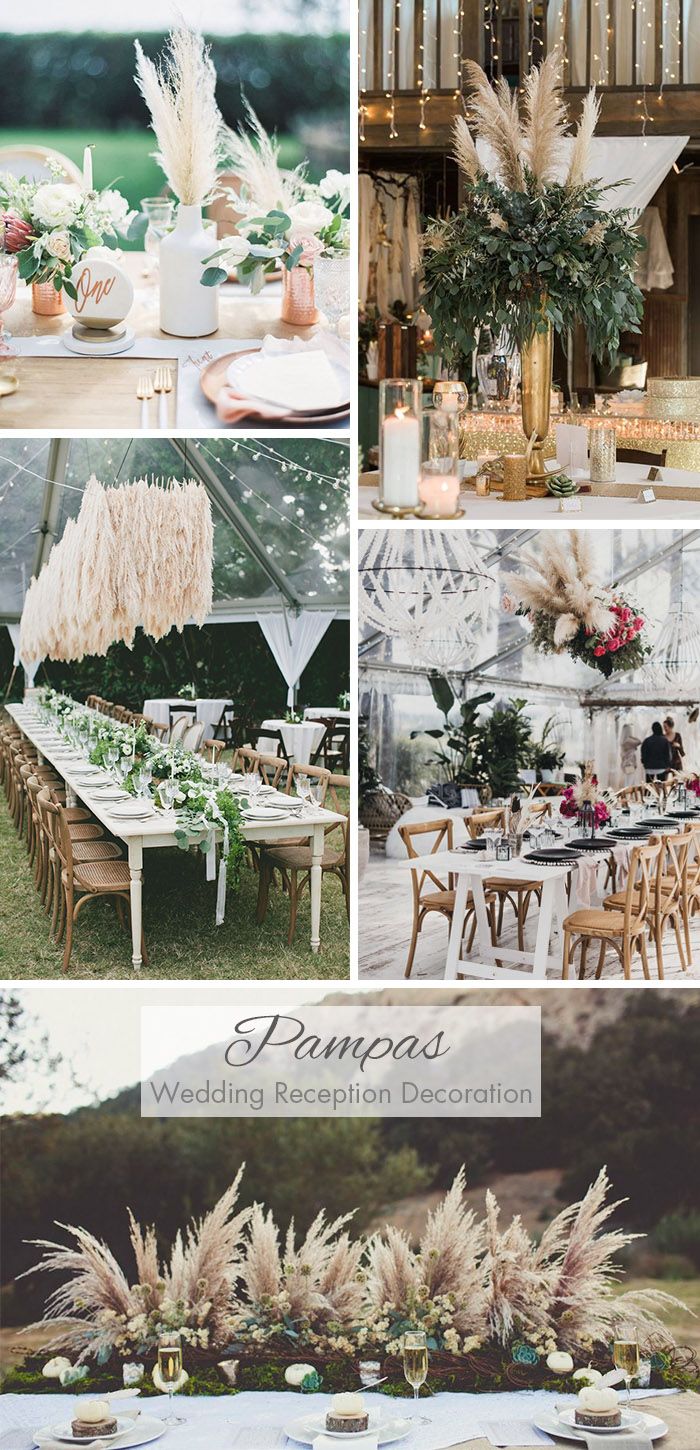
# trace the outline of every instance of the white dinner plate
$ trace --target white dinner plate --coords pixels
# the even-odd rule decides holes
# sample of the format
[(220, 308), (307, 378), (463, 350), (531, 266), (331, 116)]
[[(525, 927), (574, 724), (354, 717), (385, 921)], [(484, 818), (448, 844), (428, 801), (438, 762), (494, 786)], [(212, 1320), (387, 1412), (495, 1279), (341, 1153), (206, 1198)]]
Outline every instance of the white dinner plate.
[(249, 821), (256, 821), (260, 822), (282, 820), (287, 819), (290, 813), (287, 809), (283, 809), (271, 807), (260, 807), (258, 808), (249, 808), (243, 811), (244, 820)]
[(144, 809), (137, 811), (129, 810), (124, 806), (116, 806), (108, 813), (112, 819), (119, 820), (126, 822), (131, 821), (144, 821), (152, 818), (155, 814), (152, 810)]
[(557, 1417), (562, 1426), (572, 1427), (578, 1429), (583, 1428), (587, 1433), (598, 1434), (619, 1434), (628, 1431), (641, 1429), (643, 1425), (642, 1417), (640, 1413), (623, 1409), (621, 1413), (621, 1424), (617, 1426), (578, 1426), (575, 1419), (576, 1409), (575, 1405), (559, 1410)]
[[(553, 1414), (549, 1415), (543, 1414), (534, 1422), (537, 1428), (552, 1436), (584, 1442), (591, 1427), (572, 1426), (565, 1424), (560, 1416)], [(639, 1411), (640, 1427), (652, 1441), (661, 1438), (668, 1433), (668, 1425), (658, 1417)], [(620, 1433), (620, 1445), (624, 1448), (625, 1440), (625, 1429)]]
[[(349, 366), (345, 366), (338, 358), (328, 356), (327, 360), (334, 375), (338, 390), (338, 400), (334, 403), (322, 408), (313, 407), (296, 411), (289, 408), (282, 408), (286, 415), (302, 418), (307, 415), (314, 416), (318, 413), (327, 413), (331, 416), (346, 406), (346, 402), (351, 396), (351, 388)], [(232, 387), (244, 397), (248, 396), (248, 375), (252, 367), (257, 368), (259, 359), (257, 350), (240, 353), (230, 364), (228, 370), (228, 379)], [(298, 354), (303, 369), (303, 352)]]
[[(157, 1417), (140, 1414), (134, 1422), (127, 1419), (121, 1422), (126, 1428), (111, 1440), (107, 1437), (100, 1437), (115, 1446), (115, 1450), (125, 1450), (150, 1443), (162, 1437), (168, 1427)], [(77, 1440), (72, 1435), (58, 1434), (56, 1426), (45, 1425), (34, 1432), (34, 1444), (39, 1444), (40, 1440), (52, 1437), (68, 1444), (78, 1445), (91, 1443)], [(57, 1428), (65, 1431), (66, 1426)]]
[[(325, 1425), (325, 1414), (318, 1413), (302, 1417), (285, 1426), (285, 1432), (289, 1438), (303, 1444), (312, 1445), (315, 1439), (322, 1434), (343, 1443), (355, 1443), (361, 1448), (366, 1439), (366, 1434), (354, 1432), (347, 1433), (328, 1431)], [(388, 1445), (404, 1439), (411, 1434), (414, 1424), (408, 1419), (384, 1417), (376, 1411), (369, 1414), (369, 1429), (367, 1433), (376, 1435), (378, 1446)]]

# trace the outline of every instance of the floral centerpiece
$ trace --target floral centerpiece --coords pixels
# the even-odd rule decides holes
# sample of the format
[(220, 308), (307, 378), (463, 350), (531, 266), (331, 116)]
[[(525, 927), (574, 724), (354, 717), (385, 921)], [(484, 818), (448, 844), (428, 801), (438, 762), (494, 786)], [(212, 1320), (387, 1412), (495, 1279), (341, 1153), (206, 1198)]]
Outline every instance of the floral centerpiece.
[(128, 202), (114, 187), (99, 191), (81, 189), (77, 184), (67, 183), (60, 168), (54, 166), (52, 181), (33, 181), (23, 177), (18, 179), (7, 173), (0, 174), (0, 209), (4, 231), (4, 249), (17, 255), (19, 276), (35, 288), (48, 286), (55, 292), (58, 306), (61, 290), (76, 301), (77, 294), (71, 280), (73, 270), (91, 248), (101, 246), (116, 247), (120, 239), (127, 235), (135, 214), (129, 211)]
[(426, 232), (423, 245), (423, 305), (431, 316), (436, 343), (444, 357), (455, 366), (475, 352), (480, 328), (488, 326), (497, 337), (505, 328), (522, 352), (523, 431), (534, 444), (530, 475), (545, 477), (541, 446), (548, 431), (553, 330), (562, 334), (582, 322), (593, 354), (602, 358), (617, 353), (622, 331), (638, 331), (644, 301), (633, 277), (638, 251), (644, 244), (635, 230), (632, 212), (608, 208), (603, 185), (590, 178), (590, 147), (600, 108), (593, 89), (586, 98), (570, 150), (565, 135), (569, 120), (561, 96), (561, 52), (556, 49), (524, 79), (522, 110), (504, 77), (492, 88), (483, 70), (473, 62), (465, 62), (466, 78), (473, 88), (468, 111), (476, 133), (488, 152), (488, 171), (462, 116), (455, 123), (455, 156), (466, 184), (465, 205), (447, 219), (435, 221)]
[[(618, 1204), (609, 1201), (609, 1182), (604, 1169), (579, 1202), (563, 1209), (535, 1240), (517, 1217), (502, 1228), (497, 1199), (488, 1191), (482, 1220), (465, 1203), (464, 1169), (430, 1216), (417, 1246), (393, 1225), (368, 1239), (348, 1235), (349, 1214), (330, 1222), (321, 1211), (299, 1242), (292, 1225), (284, 1236), (262, 1205), (235, 1212), (241, 1174), (207, 1216), (176, 1239), (168, 1260), (159, 1261), (155, 1228), (143, 1229), (130, 1218), (137, 1279), (132, 1284), (108, 1248), (83, 1228), (67, 1228), (72, 1244), (40, 1241), (42, 1256), (35, 1269), (61, 1273), (63, 1280), (50, 1296), (41, 1328), (55, 1331), (45, 1350), (72, 1352), (80, 1363), (121, 1365), (123, 1358), (152, 1351), (163, 1328), (179, 1328), (190, 1347), (190, 1364), (220, 1364), (228, 1382), (284, 1388), (286, 1368), (304, 1358), (304, 1372), (322, 1369), (328, 1383), (356, 1382), (355, 1360), (369, 1353), (382, 1360), (390, 1381), (403, 1379), (398, 1364), (407, 1330), (424, 1328), (431, 1353), (431, 1379), (455, 1389), (568, 1388), (567, 1376), (577, 1368), (609, 1367), (611, 1342), (618, 1334), (637, 1339), (654, 1362), (661, 1384), (679, 1352), (660, 1315), (684, 1307), (669, 1294), (651, 1289), (620, 1293), (615, 1258), (635, 1236), (606, 1227)], [(697, 1381), (697, 1365), (688, 1351), (689, 1380)]]
[[(237, 235), (223, 239), (221, 245), (207, 258), (202, 280), (205, 286), (217, 286), (235, 269), (240, 281), (248, 283), (254, 295), (261, 290), (266, 277), (281, 268), (286, 289), (292, 288), (291, 274), (297, 271), (306, 296), (303, 307), (313, 311), (313, 266), (319, 257), (347, 258), (350, 242), (349, 217), (350, 177), (336, 170), (329, 170), (318, 184), (308, 181), (304, 164), (290, 171), (281, 166), (279, 142), (266, 132), (253, 110), (248, 106), (248, 128), (227, 132), (224, 147), (229, 165), (239, 179), (237, 188), (224, 188), (236, 217)], [(283, 307), (283, 319), (293, 322), (288, 304)]]
[(692, 776), (685, 782), (687, 790), (696, 795), (696, 797), (700, 797), (700, 777), (696, 776)]
[(587, 770), (582, 781), (565, 788), (559, 810), (564, 819), (576, 819), (583, 825), (589, 824), (592, 828), (592, 832), (608, 823), (610, 819), (610, 810), (600, 790), (597, 777)]
[(585, 530), (571, 530), (569, 534), (547, 536), (536, 554), (527, 553), (522, 557), (531, 574), (511, 577), (503, 603), (505, 610), (526, 616), (532, 625), (532, 645), (543, 653), (566, 653), (608, 677), (615, 671), (635, 670), (641, 666), (651, 649), (641, 638), (646, 625), (644, 615), (615, 589), (602, 586), (597, 576), (592, 542)]

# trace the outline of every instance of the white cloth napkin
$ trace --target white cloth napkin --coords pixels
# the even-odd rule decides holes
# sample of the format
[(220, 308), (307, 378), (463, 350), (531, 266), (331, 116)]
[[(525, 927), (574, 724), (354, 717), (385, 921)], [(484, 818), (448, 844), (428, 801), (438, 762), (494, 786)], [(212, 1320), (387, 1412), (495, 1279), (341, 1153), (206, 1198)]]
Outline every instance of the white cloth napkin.
[(494, 1421), (483, 1427), (483, 1433), (493, 1447), (519, 1447), (539, 1446), (543, 1444), (550, 1445), (555, 1443), (551, 1436), (534, 1426), (531, 1421), (525, 1420), (503, 1421), (498, 1422)]
[(589, 1450), (612, 1450), (615, 1446), (619, 1450), (621, 1445), (627, 1450), (651, 1450), (652, 1443), (648, 1434), (643, 1431), (637, 1431), (633, 1433), (624, 1432), (620, 1434), (608, 1435), (597, 1433), (590, 1435), (586, 1435), (586, 1444)]
[(319, 331), (310, 339), (265, 337), (258, 353), (246, 363), (245, 371), (239, 376), (239, 361), (232, 363), (227, 373), (227, 386), (222, 389), (217, 402), (217, 411), (221, 421), (234, 422), (252, 412), (273, 416), (278, 409), (281, 415), (291, 411), (319, 410), (339, 407), (347, 400), (334, 363), (348, 369), (348, 348), (337, 337)]

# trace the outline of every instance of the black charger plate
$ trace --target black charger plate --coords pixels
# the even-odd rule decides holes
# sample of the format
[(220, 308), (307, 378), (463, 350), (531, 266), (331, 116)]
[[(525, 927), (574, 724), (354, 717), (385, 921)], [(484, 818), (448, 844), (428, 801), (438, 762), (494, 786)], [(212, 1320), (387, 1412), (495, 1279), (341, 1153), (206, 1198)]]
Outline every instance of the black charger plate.
[(601, 851), (615, 843), (608, 835), (594, 838), (592, 841), (590, 838), (578, 838), (571, 841), (570, 844), (571, 848), (577, 851)]

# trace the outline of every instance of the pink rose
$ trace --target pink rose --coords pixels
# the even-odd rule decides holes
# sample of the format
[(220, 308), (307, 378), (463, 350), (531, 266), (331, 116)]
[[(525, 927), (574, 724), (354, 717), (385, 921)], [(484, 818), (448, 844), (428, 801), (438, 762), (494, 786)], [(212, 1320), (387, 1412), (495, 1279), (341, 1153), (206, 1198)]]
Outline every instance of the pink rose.
[(620, 646), (620, 641), (616, 638), (614, 638), (609, 641), (608, 647), (609, 651), (614, 652), (618, 650)]
[(639, 632), (644, 626), (645, 621), (643, 617), (637, 616), (634, 620), (635, 627)]
[(298, 238), (295, 245), (300, 245), (302, 248), (299, 264), (308, 266), (312, 265), (314, 260), (324, 251), (324, 245), (316, 236), (308, 236), (310, 237)]
[(599, 645), (594, 648), (594, 656), (600, 658), (606, 653), (606, 649), (603, 645)]

